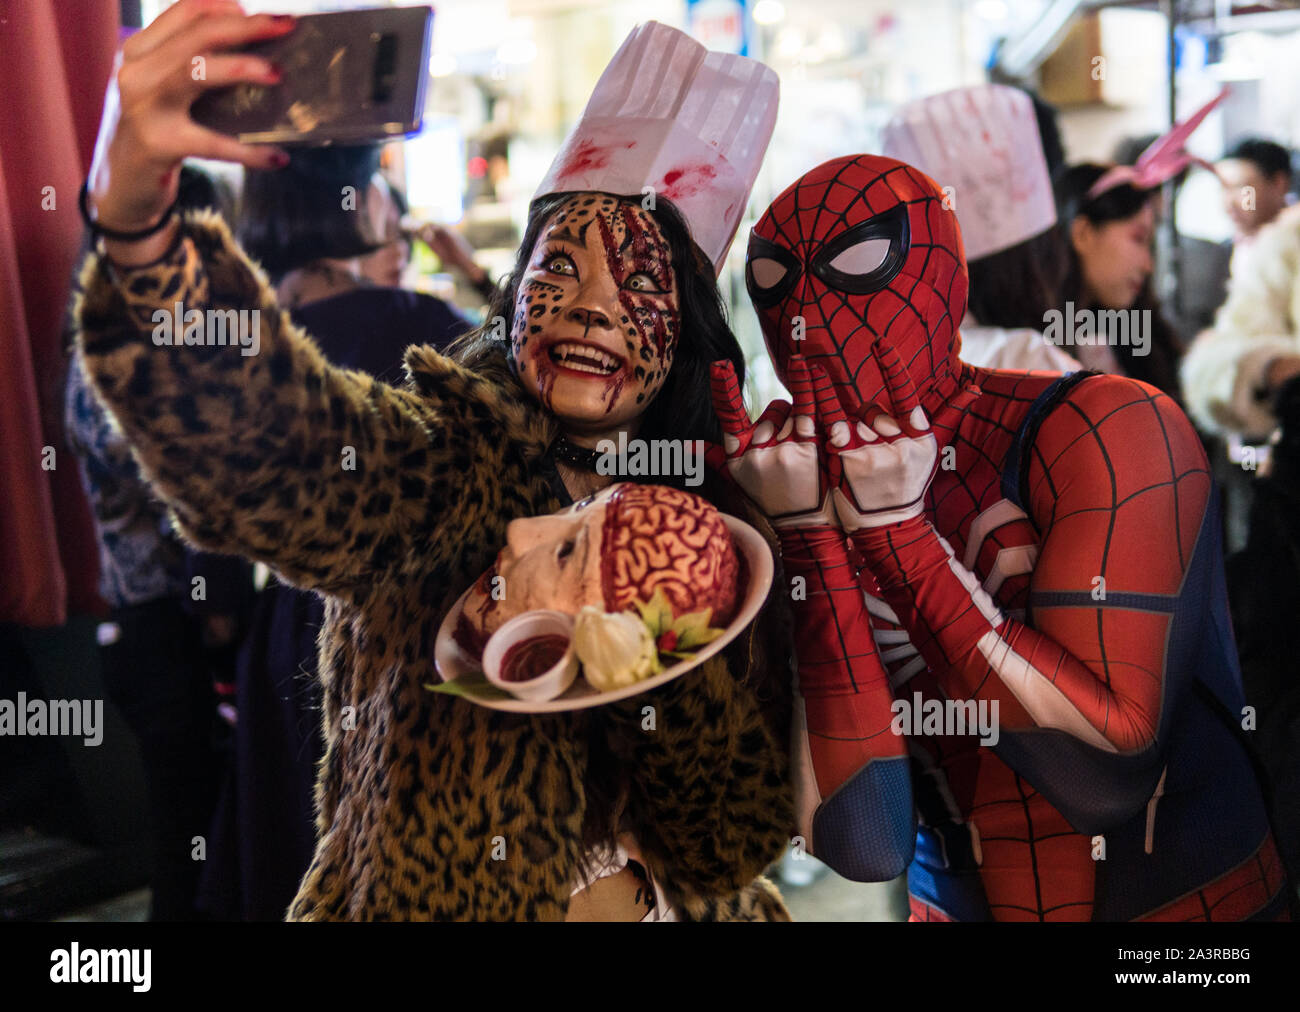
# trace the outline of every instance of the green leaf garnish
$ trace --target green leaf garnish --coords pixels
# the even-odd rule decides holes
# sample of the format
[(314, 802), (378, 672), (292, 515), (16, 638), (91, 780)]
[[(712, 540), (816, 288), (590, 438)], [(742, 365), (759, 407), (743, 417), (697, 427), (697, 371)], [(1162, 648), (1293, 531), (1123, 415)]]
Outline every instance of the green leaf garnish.
[(424, 687), (431, 691), (472, 700), (492, 700), (517, 698), (510, 693), (491, 683), (481, 671), (468, 672), (456, 679), (435, 684), (426, 683)]
[(657, 642), (664, 633), (670, 631), (677, 635), (673, 650), (659, 650), (662, 655), (683, 658), (690, 657), (694, 651), (722, 635), (726, 629), (709, 626), (712, 610), (708, 608), (681, 616), (674, 619), (672, 609), (661, 587), (658, 587), (648, 603), (636, 602), (636, 606), (652, 638)]
[(644, 604), (636, 601), (636, 606), (652, 636), (656, 638), (664, 631), (672, 626), (673, 620), (672, 608), (663, 591), (662, 587), (658, 587), (655, 591), (650, 601)]

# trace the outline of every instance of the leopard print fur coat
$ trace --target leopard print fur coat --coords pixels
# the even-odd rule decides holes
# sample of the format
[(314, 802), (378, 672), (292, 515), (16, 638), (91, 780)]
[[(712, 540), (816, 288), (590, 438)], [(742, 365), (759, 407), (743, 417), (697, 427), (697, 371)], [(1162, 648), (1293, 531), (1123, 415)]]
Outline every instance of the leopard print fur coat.
[[(784, 850), (793, 824), (788, 742), (788, 639), (771, 636), (775, 592), (764, 614), (728, 650), (659, 690), (620, 704), (567, 714), (517, 715), (488, 710), (423, 687), (434, 679), (430, 646), (444, 614), (501, 549), (509, 521), (559, 509), (550, 448), (558, 432), (505, 368), (473, 371), (425, 347), (407, 349), (407, 385), (399, 389), (330, 365), (278, 304), (263, 271), (249, 260), (217, 214), (189, 211), (171, 252), (153, 264), (126, 270), (93, 251), (83, 266), (76, 310), (81, 365), (183, 534), (195, 546), (264, 561), (289, 583), (326, 596), (326, 618), (319, 640), (326, 750), (316, 782), (319, 843), (287, 917), (297, 920), (370, 919), (563, 920), (584, 851), (581, 841), (593, 762), (622, 762), (631, 779), (619, 828), (630, 828), (682, 917), (692, 919), (788, 920), (780, 895), (761, 873)], [(156, 311), (259, 310), (260, 350), (247, 356), (239, 346), (155, 345)], [(655, 731), (642, 731), (642, 706), (656, 706)]]

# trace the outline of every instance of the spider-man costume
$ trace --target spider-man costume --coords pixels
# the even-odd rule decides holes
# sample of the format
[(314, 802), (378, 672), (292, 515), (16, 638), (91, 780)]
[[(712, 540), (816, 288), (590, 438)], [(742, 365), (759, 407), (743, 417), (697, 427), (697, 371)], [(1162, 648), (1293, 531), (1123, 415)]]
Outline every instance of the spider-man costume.
[[(1117, 376), (997, 372), (966, 366), (957, 356), (968, 281), (958, 226), (934, 181), (907, 165), (878, 156), (839, 158), (812, 170), (779, 196), (752, 231), (746, 277), (774, 364), (795, 402), (776, 402), (751, 427), (728, 365), (714, 366), (715, 402), (726, 433), (724, 467), (765, 508), (777, 528), (795, 600), (802, 720), (795, 754), (803, 759), (802, 823), (812, 851), (851, 879), (885, 879), (908, 870), (913, 920), (1226, 920), (1286, 917), (1288, 891), (1240, 723), (1244, 703), (1227, 611), (1211, 479), (1200, 443), (1179, 408), (1154, 388)], [(1000, 738), (989, 748), (971, 734), (895, 734), (895, 699), (997, 701)]]

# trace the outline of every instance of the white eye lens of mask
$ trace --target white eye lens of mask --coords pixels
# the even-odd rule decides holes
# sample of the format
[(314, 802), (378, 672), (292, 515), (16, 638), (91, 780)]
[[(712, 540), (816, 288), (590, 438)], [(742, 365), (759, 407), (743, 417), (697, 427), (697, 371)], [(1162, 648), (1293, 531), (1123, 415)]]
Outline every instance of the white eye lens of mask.
[(754, 281), (759, 289), (768, 289), (778, 284), (787, 273), (787, 268), (774, 259), (764, 257), (754, 259), (750, 264), (750, 270)]
[(887, 238), (876, 238), (863, 241), (847, 248), (832, 260), (828, 266), (846, 275), (861, 275), (870, 273), (880, 267), (884, 262), (890, 250), (891, 240)]

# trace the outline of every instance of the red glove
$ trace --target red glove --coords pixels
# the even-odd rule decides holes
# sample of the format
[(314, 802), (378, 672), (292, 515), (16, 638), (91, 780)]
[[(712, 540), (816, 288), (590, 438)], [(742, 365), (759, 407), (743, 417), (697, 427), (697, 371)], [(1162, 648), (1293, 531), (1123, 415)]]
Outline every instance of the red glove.
[[(792, 404), (775, 400), (751, 426), (729, 361), (713, 364), (714, 405), (724, 431), (724, 455), (714, 460), (769, 516), (780, 540), (785, 574), (791, 582), (801, 704), (796, 712), (794, 753), (798, 775), (800, 827), (812, 851), (843, 873), (870, 878), (886, 873), (857, 870), (874, 866), (849, 853), (863, 836), (844, 830), (843, 819), (836, 819), (829, 841), (819, 841), (816, 827), (829, 825), (824, 816), (835, 806), (833, 796), (852, 783), (874, 759), (906, 760), (906, 739), (892, 732), (892, 693), (872, 635), (870, 621), (847, 540), (835, 521), (830, 494), (840, 480), (836, 457), (822, 450), (825, 428), (846, 422), (827, 372), (795, 355), (790, 361)], [(910, 821), (910, 794), (893, 793), (909, 810), (901, 816)], [(841, 796), (851, 806), (860, 800), (850, 791)]]

